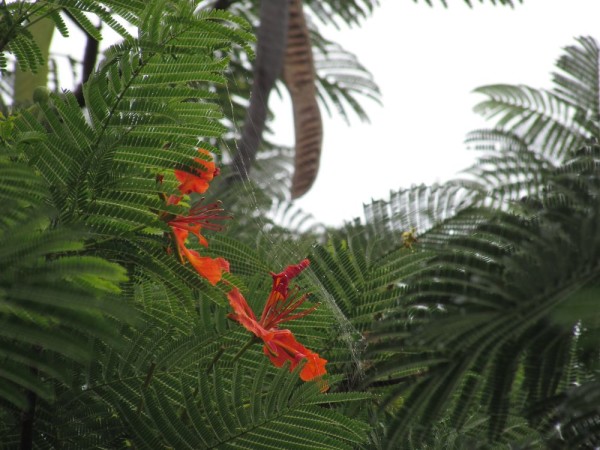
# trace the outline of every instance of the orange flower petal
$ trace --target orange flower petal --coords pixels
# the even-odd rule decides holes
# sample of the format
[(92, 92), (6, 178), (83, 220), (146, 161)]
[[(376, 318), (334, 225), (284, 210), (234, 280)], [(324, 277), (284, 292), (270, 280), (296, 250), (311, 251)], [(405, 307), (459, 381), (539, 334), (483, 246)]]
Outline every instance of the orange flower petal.
[(214, 259), (209, 257), (203, 257), (198, 254), (198, 252), (185, 248), (184, 254), (190, 263), (198, 273), (209, 281), (212, 285), (216, 285), (222, 278), (222, 272), (228, 265), (223, 258)]
[(228, 298), (233, 311), (228, 317), (238, 322), (264, 342), (263, 351), (276, 367), (281, 367), (288, 361), (292, 372), (304, 359), (305, 362), (300, 373), (300, 378), (304, 381), (316, 380), (322, 392), (328, 389), (327, 382), (318, 379), (327, 372), (325, 368), (327, 361), (298, 342), (290, 330), (277, 328), (279, 323), (290, 320), (300, 318), (311, 312), (315, 307), (293, 314), (306, 299), (306, 295), (298, 296), (296, 291), (290, 294), (289, 289), (289, 281), (303, 271), (309, 264), (309, 260), (305, 259), (296, 265), (290, 265), (282, 272), (278, 274), (272, 273), (273, 279), (273, 286), (260, 320), (257, 320), (255, 315), (238, 289), (234, 288), (228, 294)]
[(187, 239), (188, 235), (188, 230), (180, 228), (175, 228), (173, 227), (171, 228), (175, 237), (176, 243), (181, 249), (181, 247), (185, 248), (185, 243)]
[(289, 330), (275, 330), (265, 337), (265, 345), (263, 349), (264, 353), (268, 356), (273, 364), (277, 367), (281, 367), (286, 361), (290, 361), (290, 372), (304, 359), (307, 360), (300, 373), (300, 378), (304, 381), (309, 381), (326, 373), (325, 365), (327, 360), (320, 358), (318, 354), (309, 350), (301, 344), (300, 344)]
[(219, 172), (219, 170), (213, 161), (210, 152), (202, 148), (198, 148), (198, 152), (210, 159), (194, 158), (195, 162), (202, 166), (202, 169), (198, 168), (190, 169), (190, 171), (180, 170), (175, 170), (174, 173), (180, 184), (178, 188), (182, 194), (199, 193), (204, 193), (209, 188), (209, 184)]
[(209, 187), (209, 181), (201, 176), (199, 176), (183, 171), (179, 170), (175, 170), (175, 175), (181, 184), (177, 187), (182, 194), (199, 193), (203, 193), (207, 191)]
[(234, 312), (229, 314), (228, 317), (238, 322), (257, 337), (262, 338), (267, 334), (266, 330), (257, 322), (256, 317), (252, 310), (238, 288), (234, 288), (227, 295), (230, 304)]
[(304, 381), (308, 381), (326, 374), (325, 366), (327, 362), (327, 360), (320, 358), (318, 354), (312, 352), (306, 357), (307, 361), (300, 372), (300, 378)]
[(167, 205), (177, 205), (182, 200), (183, 196), (170, 195), (167, 200)]

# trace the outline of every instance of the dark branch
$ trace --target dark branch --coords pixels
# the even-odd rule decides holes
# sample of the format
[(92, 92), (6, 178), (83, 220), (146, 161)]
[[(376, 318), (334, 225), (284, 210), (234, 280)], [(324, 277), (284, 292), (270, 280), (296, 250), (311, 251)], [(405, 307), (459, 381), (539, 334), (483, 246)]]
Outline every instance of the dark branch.
[(261, 142), (267, 116), (269, 95), (282, 70), (286, 46), (289, 15), (289, 0), (272, 0), (260, 2), (260, 24), (257, 33), (257, 43), (256, 58), (253, 71), (253, 82), (249, 105), (246, 116), (238, 151), (232, 163), (233, 174), (229, 181), (247, 179), (251, 167), (256, 158), (257, 152)]
[[(36, 412), (37, 396), (33, 391), (29, 390), (28, 389), (26, 393), (27, 403), (27, 408), (21, 412), (21, 432), (19, 450), (31, 450), (33, 446), (34, 421)], [(41, 347), (37, 345), (33, 347), (34, 352), (38, 354), (42, 351)], [(33, 375), (38, 376), (38, 371), (35, 367), (31, 367), (30, 370)]]
[(27, 391), (27, 401), (28, 405), (26, 410), (21, 413), (21, 423), (20, 450), (29, 450), (33, 448), (33, 428), (37, 398), (36, 394), (31, 391)]
[(236, 0), (216, 0), (213, 6), (214, 9), (223, 10), (227, 10), (235, 1)]
[(99, 42), (92, 37), (88, 35), (84, 54), (82, 72), (81, 81), (74, 93), (78, 103), (81, 107), (85, 106), (85, 100), (83, 94), (83, 85), (89, 78), (95, 68), (99, 49)]
[[(81, 31), (86, 34), (86, 45), (83, 59), (83, 63), (81, 81), (75, 90), (74, 94), (81, 108), (85, 106), (85, 100), (83, 94), (83, 84), (88, 80), (96, 65), (99, 48), (99, 42), (84, 29), (77, 21), (68, 10), (65, 9), (64, 12)], [(101, 25), (97, 27), (100, 29)]]

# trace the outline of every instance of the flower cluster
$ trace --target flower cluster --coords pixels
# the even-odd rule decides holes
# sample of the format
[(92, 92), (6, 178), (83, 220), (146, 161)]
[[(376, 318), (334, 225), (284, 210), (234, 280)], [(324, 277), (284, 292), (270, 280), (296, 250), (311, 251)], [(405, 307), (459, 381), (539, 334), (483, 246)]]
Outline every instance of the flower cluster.
[[(253, 334), (253, 340), (261, 340), (264, 344), (263, 351), (277, 368), (289, 362), (291, 371), (304, 361), (299, 377), (305, 381), (316, 379), (320, 381), (323, 391), (329, 387), (319, 378), (326, 373), (325, 365), (327, 361), (298, 342), (290, 330), (278, 328), (282, 323), (303, 317), (313, 311), (317, 306), (298, 311), (309, 295), (300, 295), (298, 287), (289, 289), (289, 282), (309, 266), (309, 262), (306, 258), (298, 264), (288, 266), (282, 273), (272, 273), (273, 285), (260, 319), (256, 317), (238, 288), (233, 285), (228, 294), (228, 299), (233, 311), (228, 317), (238, 322)], [(220, 202), (203, 205), (202, 199), (184, 215), (161, 213), (160, 218), (166, 222), (171, 229), (172, 242), (175, 252), (182, 264), (189, 262), (194, 269), (211, 284), (215, 285), (222, 280), (223, 272), (229, 272), (229, 262), (223, 258), (214, 258), (202, 256), (196, 251), (188, 248), (186, 244), (190, 235), (194, 235), (201, 246), (208, 247), (208, 241), (202, 234), (202, 230), (206, 229), (218, 231), (223, 228), (219, 221), (232, 218), (223, 214)], [(200, 167), (187, 170), (175, 170), (174, 175), (180, 183), (178, 187), (179, 194), (167, 196), (164, 192), (161, 196), (167, 205), (178, 205), (184, 196), (193, 193), (201, 194), (207, 191), (213, 178), (220, 173), (207, 149), (199, 148), (200, 157), (194, 159)], [(162, 184), (164, 175), (157, 175), (157, 183)], [(228, 281), (224, 280), (226, 284), (231, 285)]]
[[(229, 272), (229, 262), (222, 258), (203, 257), (197, 251), (187, 248), (186, 243), (190, 233), (196, 237), (200, 245), (208, 248), (208, 240), (200, 233), (202, 229), (222, 230), (222, 226), (214, 221), (227, 219), (231, 217), (222, 215), (223, 210), (218, 202), (207, 205), (202, 205), (202, 199), (199, 204), (191, 208), (187, 216), (167, 214), (162, 216), (171, 228), (176, 253), (182, 264), (189, 262), (195, 270), (211, 284), (216, 285), (221, 279), (224, 271)], [(198, 148), (201, 157), (194, 160), (203, 168), (196, 168), (189, 171), (179, 170), (174, 171), (175, 176), (181, 184), (177, 187), (181, 195), (170, 195), (166, 201), (167, 205), (178, 205), (184, 195), (195, 193), (201, 194), (207, 191), (209, 184), (219, 172), (209, 152), (202, 148)]]
[(188, 249), (185, 244), (190, 233), (194, 234), (201, 246), (208, 247), (208, 240), (199, 232), (204, 228), (216, 230), (222, 229), (220, 225), (212, 222), (209, 220), (217, 220), (228, 219), (228, 216), (219, 215), (222, 210), (217, 202), (206, 206), (199, 205), (191, 209), (189, 216), (176, 216), (167, 223), (171, 227), (175, 241), (175, 247), (180, 260), (183, 264), (187, 260), (200, 275), (207, 279), (212, 285), (216, 285), (221, 278), (223, 270), (229, 272), (229, 265), (228, 261), (222, 258), (201, 257), (195, 250)]
[(307, 300), (307, 294), (299, 295), (299, 289), (295, 288), (290, 291), (288, 283), (309, 265), (309, 260), (305, 259), (296, 265), (290, 265), (282, 272), (277, 274), (271, 273), (273, 280), (272, 288), (260, 318), (258, 319), (238, 289), (234, 287), (228, 294), (229, 303), (234, 311), (227, 316), (238, 322), (264, 343), (263, 351), (277, 367), (281, 367), (286, 361), (290, 363), (290, 370), (294, 369), (301, 361), (306, 360), (300, 374), (300, 379), (308, 381), (326, 374), (325, 365), (327, 361), (298, 342), (290, 330), (284, 329), (279, 329), (279, 324), (303, 317), (313, 311), (316, 306), (297, 312), (298, 308)]

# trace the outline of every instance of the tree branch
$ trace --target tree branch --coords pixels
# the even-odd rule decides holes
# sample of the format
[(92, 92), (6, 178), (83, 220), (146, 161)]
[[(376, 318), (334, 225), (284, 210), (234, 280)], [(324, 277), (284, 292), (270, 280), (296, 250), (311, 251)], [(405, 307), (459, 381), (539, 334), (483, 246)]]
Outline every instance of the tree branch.
[(227, 10), (235, 1), (236, 0), (216, 0), (213, 6), (214, 9), (223, 10)]
[[(86, 82), (93, 71), (96, 65), (99, 48), (99, 42), (90, 35), (77, 21), (66, 8), (64, 12), (79, 29), (86, 34), (86, 45), (83, 59), (83, 63), (81, 81), (75, 90), (74, 94), (81, 108), (85, 106), (85, 100), (83, 94), (83, 84)], [(101, 25), (98, 25), (97, 29), (101, 29)]]
[[(31, 450), (33, 447), (33, 441), (34, 423), (37, 401), (37, 396), (32, 390), (27, 390), (26, 394), (27, 402), (27, 408), (21, 412), (21, 432), (19, 450)], [(38, 354), (43, 350), (40, 346), (35, 345), (33, 348), (34, 352)], [(31, 367), (30, 370), (32, 374), (38, 376), (38, 371), (35, 367)]]
[(238, 152), (232, 162), (233, 174), (229, 181), (247, 179), (261, 142), (267, 116), (269, 95), (282, 70), (287, 40), (290, 0), (263, 0), (260, 5), (260, 23), (257, 35), (257, 52), (253, 73), (253, 82), (249, 105), (245, 120)]

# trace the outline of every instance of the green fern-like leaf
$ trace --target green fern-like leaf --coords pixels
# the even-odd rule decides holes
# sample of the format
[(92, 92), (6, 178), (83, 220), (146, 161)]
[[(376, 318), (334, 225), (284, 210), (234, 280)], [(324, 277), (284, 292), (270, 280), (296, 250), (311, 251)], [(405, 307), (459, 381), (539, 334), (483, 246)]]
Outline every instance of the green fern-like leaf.
[(477, 105), (475, 110), (489, 118), (497, 118), (496, 127), (515, 134), (538, 152), (550, 160), (562, 160), (583, 145), (589, 138), (599, 139), (598, 119), (599, 115), (598, 85), (599, 47), (592, 37), (579, 37), (576, 45), (567, 47), (563, 56), (558, 60), (557, 67), (561, 70), (553, 75), (555, 87), (550, 90), (540, 90), (525, 86), (499, 85), (484, 86), (474, 90), (489, 97)]
[[(582, 151), (563, 167), (552, 172), (540, 202), (524, 201), (525, 218), (499, 213), (483, 220), (467, 235), (454, 234), (444, 244), (442, 252), (428, 262), (426, 269), (410, 280), (401, 301), (403, 306), (389, 316), (374, 335), (377, 344), (372, 347), (373, 355), (397, 354), (374, 366), (371, 382), (379, 383), (388, 376), (397, 377), (416, 367), (416, 375), (411, 384), (401, 383), (391, 390), (385, 403), (389, 407), (401, 396), (405, 396), (403, 411), (392, 424), (391, 445), (403, 442), (403, 435), (418, 424), (431, 423), (452, 409), (451, 424), (460, 428), (475, 405), (486, 405), (490, 419), (488, 430), (490, 440), (500, 439), (515, 401), (512, 395), (521, 369), (524, 375), (523, 387), (532, 401), (553, 396), (564, 384), (572, 358), (570, 349), (575, 338), (573, 327), (596, 307), (590, 304), (588, 311), (564, 321), (556, 322), (558, 308), (576, 300), (576, 293), (595, 285), (598, 274), (595, 253), (598, 249), (597, 169), (590, 163), (599, 150), (594, 147)], [(434, 315), (430, 322), (418, 321), (407, 329), (397, 326), (411, 305), (430, 310)], [(447, 233), (450, 229), (443, 227), (431, 233)]]
[(115, 296), (120, 292), (119, 284), (127, 279), (123, 268), (100, 258), (89, 256), (78, 256), (75, 252), (82, 250), (86, 234), (71, 228), (51, 226), (56, 214), (45, 205), (48, 193), (43, 180), (32, 172), (29, 167), (3, 161), (0, 165), (0, 179), (11, 184), (1, 184), (0, 199), (6, 206), (0, 226), (1, 305), (0, 310), (0, 352), (4, 361), (0, 378), (2, 399), (21, 409), (27, 409), (29, 392), (47, 402), (54, 398), (54, 381), (64, 386), (72, 383), (69, 364), (90, 362), (91, 353), (87, 340), (100, 337), (118, 348), (120, 342), (109, 316), (130, 316), (131, 310)]

